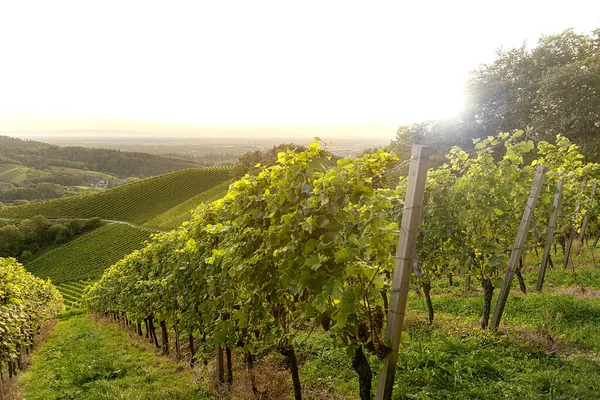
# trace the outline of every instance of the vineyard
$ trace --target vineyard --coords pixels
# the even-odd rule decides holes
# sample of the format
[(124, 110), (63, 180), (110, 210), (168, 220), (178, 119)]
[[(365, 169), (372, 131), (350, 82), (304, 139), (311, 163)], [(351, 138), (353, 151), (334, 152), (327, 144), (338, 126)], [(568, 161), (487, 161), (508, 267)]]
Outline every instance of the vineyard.
[(62, 283), (55, 285), (63, 297), (64, 303), (67, 309), (80, 306), (80, 302), (82, 298), (84, 292), (87, 286), (94, 282), (90, 279), (82, 279), (84, 280), (62, 282)]
[(190, 219), (193, 210), (201, 204), (216, 200), (224, 196), (227, 192), (229, 186), (232, 182), (228, 180), (213, 187), (193, 197), (186, 201), (181, 203), (169, 210), (147, 221), (143, 226), (154, 229), (163, 230), (169, 230), (177, 228), (184, 222)]
[(100, 217), (100, 219), (126, 221), (140, 225), (160, 214), (191, 198), (200, 194), (213, 187), (230, 179), (230, 169), (222, 167), (213, 167), (200, 169), (188, 169), (166, 174), (125, 185), (116, 187), (100, 193), (89, 194), (14, 207), (7, 207), (0, 210), (0, 217), (9, 218), (30, 218), (36, 215), (44, 215), (48, 218), (85, 218)]
[(58, 285), (68, 282), (99, 278), (105, 269), (133, 251), (144, 246), (144, 242), (150, 238), (152, 231), (136, 228), (120, 224), (111, 224), (103, 226), (81, 236), (57, 248), (45, 253), (26, 264), (27, 270), (39, 277), (45, 279), (49, 278), (54, 283)]
[[(305, 153), (280, 152), (277, 166), (263, 169), (256, 178), (237, 180), (224, 198), (198, 208), (186, 228), (153, 237), (149, 245), (113, 265), (86, 296), (93, 309), (123, 317), (141, 333), (142, 322), (158, 347), (155, 322), (160, 326), (163, 353), (169, 352), (169, 329), (175, 336), (175, 352), (179, 355), (180, 333), (189, 336), (191, 361), (217, 352), (220, 382), (225, 382), (223, 353), (241, 352), (250, 372), (256, 360), (276, 351), (284, 358), (289, 368), (296, 400), (302, 397), (297, 351), (310, 335), (324, 334), (334, 347), (347, 350), (358, 379), (360, 399), (371, 398), (374, 359), (381, 359), (386, 366), (391, 350), (385, 330), (386, 320), (395, 315), (393, 294), (409, 290), (394, 288), (394, 248), (399, 235), (399, 218), (414, 207), (401, 202), (408, 190), (405, 178), (396, 189), (385, 188), (385, 176), (407, 165), (384, 152), (333, 162), (327, 152), (314, 142)], [(505, 304), (491, 306), (494, 299), (507, 296), (512, 272), (519, 278), (521, 291), (526, 291), (528, 260), (542, 255), (558, 269), (562, 258), (578, 283), (574, 264), (598, 233), (598, 217), (594, 193), (599, 170), (596, 164), (584, 163), (577, 147), (559, 135), (555, 144), (543, 142), (536, 145), (519, 132), (476, 141), (473, 155), (454, 147), (444, 165), (428, 172), (420, 228), (412, 259), (417, 259), (411, 285), (419, 286), (425, 295), (429, 322), (435, 323), (435, 305), (443, 308), (445, 319), (449, 311), (442, 301), (432, 302), (431, 290), (446, 281), (451, 289), (458, 281), (467, 293), (484, 292), (455, 303), (469, 309), (469, 317), (478, 316), (480, 329), (497, 329)], [(515, 312), (513, 295), (506, 308), (508, 322)], [(544, 282), (546, 268), (535, 268), (538, 281)], [(232, 382), (231, 363), (227, 362), (227, 382)], [(587, 310), (593, 322), (597, 304)], [(198, 348), (194, 347), (194, 336), (203, 338)], [(562, 191), (559, 214), (556, 197)], [(549, 251), (556, 242), (562, 250)], [(522, 246), (514, 237), (527, 239)], [(252, 392), (260, 390), (252, 382)], [(402, 342), (411, 340), (403, 333)], [(493, 292), (502, 287), (499, 297)]]
[(7, 365), (9, 378), (15, 376), (18, 369), (22, 369), (22, 360), (23, 352), (28, 352), (32, 346), (34, 336), (46, 321), (55, 317), (57, 313), (63, 309), (63, 303), (61, 295), (51, 283), (40, 279), (25, 271), (24, 267), (11, 258), (0, 258), (0, 397), (3, 396), (3, 366)]

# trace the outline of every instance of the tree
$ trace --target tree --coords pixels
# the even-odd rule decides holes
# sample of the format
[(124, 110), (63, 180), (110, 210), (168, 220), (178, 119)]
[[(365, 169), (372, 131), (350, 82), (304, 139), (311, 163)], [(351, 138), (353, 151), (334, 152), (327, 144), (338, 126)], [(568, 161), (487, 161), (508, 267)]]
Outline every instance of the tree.
[(22, 251), (24, 243), (24, 237), (19, 228), (14, 225), (8, 225), (0, 228), (0, 257), (8, 257), (13, 256), (18, 254)]
[(499, 51), (496, 60), (473, 71), (467, 86), (467, 110), (464, 116), (463, 134), (481, 138), (499, 133), (529, 127), (534, 141), (551, 140), (557, 133), (561, 133), (578, 143), (582, 143), (582, 153), (589, 157), (598, 157), (600, 153), (600, 65), (600, 29), (589, 35), (576, 34), (571, 28), (559, 34), (542, 37), (534, 49), (528, 50), (525, 45), (518, 48)]

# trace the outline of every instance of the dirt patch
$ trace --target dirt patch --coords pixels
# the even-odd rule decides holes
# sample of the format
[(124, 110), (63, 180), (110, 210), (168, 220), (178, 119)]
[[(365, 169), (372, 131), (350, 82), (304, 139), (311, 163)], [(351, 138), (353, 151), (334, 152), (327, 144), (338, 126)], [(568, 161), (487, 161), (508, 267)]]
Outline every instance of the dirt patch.
[(600, 289), (589, 289), (584, 287), (574, 286), (568, 287), (552, 287), (544, 288), (544, 292), (549, 293), (561, 295), (567, 295), (573, 297), (581, 298), (586, 299), (600, 298)]

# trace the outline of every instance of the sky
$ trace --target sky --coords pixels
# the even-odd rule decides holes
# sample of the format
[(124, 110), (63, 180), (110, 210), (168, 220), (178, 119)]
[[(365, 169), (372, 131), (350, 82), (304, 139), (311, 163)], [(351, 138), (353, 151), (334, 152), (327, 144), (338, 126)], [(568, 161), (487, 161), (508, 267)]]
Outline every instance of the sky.
[(0, 131), (46, 131), (76, 129), (107, 129), (164, 132), (193, 132), (205, 127), (349, 126), (366, 128), (358, 131), (393, 135), (398, 124), (450, 117), (462, 108), (464, 88), (469, 72), (481, 64), (491, 62), (498, 47), (517, 47), (525, 41), (532, 47), (542, 34), (555, 34), (572, 27), (581, 34), (600, 27), (600, 1), (592, 0), (563, 2), (528, 0), (495, 2), (473, 1), (309, 1), (213, 1), (122, 1), (31, 1), (0, 1)]

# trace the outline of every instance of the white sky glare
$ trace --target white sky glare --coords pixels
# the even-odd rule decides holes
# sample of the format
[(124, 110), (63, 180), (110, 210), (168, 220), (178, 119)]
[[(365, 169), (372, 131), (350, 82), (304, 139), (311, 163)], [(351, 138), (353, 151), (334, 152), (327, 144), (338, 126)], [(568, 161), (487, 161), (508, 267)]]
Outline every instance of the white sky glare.
[(393, 125), (451, 116), (460, 109), (466, 77), (478, 64), (491, 61), (497, 48), (519, 46), (525, 39), (533, 46), (541, 34), (555, 34), (572, 26), (579, 34), (600, 28), (600, 0), (572, 0), (568, 2), (509, 0), (501, 2), (467, 1), (192, 1), (1, 1), (0, 5), (0, 130), (125, 129), (159, 126), (164, 130), (198, 126)]

